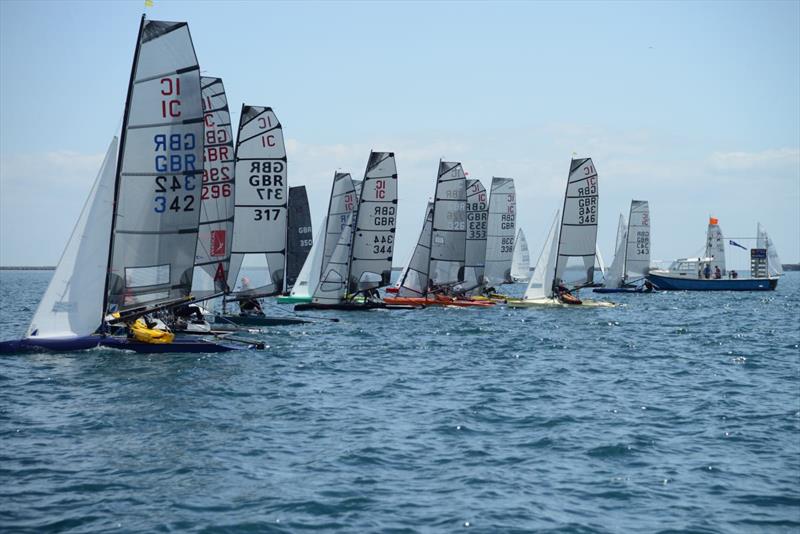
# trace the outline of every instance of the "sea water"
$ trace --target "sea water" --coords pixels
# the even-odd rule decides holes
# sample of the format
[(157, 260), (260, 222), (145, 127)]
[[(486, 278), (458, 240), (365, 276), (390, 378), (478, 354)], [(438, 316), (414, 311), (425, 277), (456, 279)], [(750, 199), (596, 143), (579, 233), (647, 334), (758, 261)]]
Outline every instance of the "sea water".
[[(5, 357), (0, 360), (0, 531), (111, 531), (294, 532), (312, 530), (351, 532), (672, 532), (798, 532), (800, 518), (800, 273), (787, 273), (773, 293), (668, 293), (607, 295), (621, 305), (612, 309), (441, 309), (316, 314), (340, 319), (272, 329), (260, 336), (269, 348), (220, 354), (145, 355), (100, 349), (70, 354), (46, 353)], [(52, 272), (0, 272), (0, 339), (21, 337)], [(519, 295), (524, 285), (504, 286)]]

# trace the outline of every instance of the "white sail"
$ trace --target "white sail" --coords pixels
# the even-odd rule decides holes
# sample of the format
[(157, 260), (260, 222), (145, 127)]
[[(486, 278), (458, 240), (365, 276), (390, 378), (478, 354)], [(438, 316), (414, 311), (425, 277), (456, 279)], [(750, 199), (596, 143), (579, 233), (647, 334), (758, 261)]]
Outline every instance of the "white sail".
[(711, 217), (708, 225), (706, 242), (705, 255), (706, 258), (713, 258), (709, 265), (711, 272), (711, 276), (713, 277), (718, 266), (723, 277), (726, 273), (725, 246), (724, 236), (718, 223), (718, 219)]
[(623, 215), (621, 213), (619, 217), (614, 257), (612, 262), (605, 274), (605, 279), (604, 286), (610, 288), (620, 288), (623, 284), (626, 246), (627, 244), (627, 224)]
[(597, 266), (598, 266), (604, 279), (605, 279), (606, 269), (605, 263), (603, 257), (599, 248), (596, 244), (596, 248), (595, 250)]
[(555, 277), (566, 285), (577, 287), (593, 283), (595, 258), (598, 212), (598, 176), (591, 158), (572, 159), (566, 191), (557, 252), (556, 272)]
[(467, 228), (466, 233), (465, 256), (464, 288), (476, 288), (469, 292), (477, 292), (483, 283), (486, 252), (486, 241), (488, 217), (488, 199), (485, 188), (478, 179), (467, 179), (466, 218)]
[(757, 227), (757, 248), (763, 248), (767, 250), (768, 264), (768, 274), (770, 277), (781, 276), (783, 273), (782, 265), (775, 246), (765, 229), (758, 222)]
[(310, 298), (317, 286), (321, 275), (325, 226), (322, 226), (318, 231), (317, 236), (312, 245), (312, 247), (290, 292), (291, 296)]
[(435, 195), (430, 247), (430, 260), (428, 275), (433, 285), (448, 285), (463, 281), (466, 238), (466, 178), (460, 163), (440, 161)]
[(321, 270), (327, 265), (336, 247), (344, 227), (348, 224), (349, 216), (358, 207), (358, 199), (354, 182), (349, 173), (342, 173), (336, 172), (334, 176), (328, 211), (325, 224), (326, 231), (323, 246), (323, 254)]
[(493, 285), (499, 284), (512, 283), (511, 268), (515, 230), (516, 207), (514, 181), (509, 178), (495, 178), (492, 181), (488, 215), (485, 272), (486, 284)]
[(530, 256), (527, 242), (523, 230), (520, 228), (514, 241), (514, 245), (512, 257), (511, 272), (511, 276), (515, 281), (522, 282), (528, 281), (530, 274)]
[(382, 287), (389, 284), (391, 273), (397, 210), (397, 173), (394, 152), (371, 152), (360, 191), (358, 210), (352, 240), (351, 260), (349, 274), (349, 293), (353, 294), (357, 292)]
[(632, 200), (628, 222), (624, 280), (628, 283), (641, 279), (649, 272), (650, 262), (650, 222), (649, 205), (647, 201)]
[(202, 95), (204, 114), (204, 158), (198, 235), (192, 289), (194, 298), (202, 298), (226, 292), (233, 232), (234, 198), (234, 153), (232, 129), (228, 104), (221, 78), (201, 77)]
[(348, 275), (350, 264), (350, 257), (355, 210), (348, 215), (347, 222), (341, 233), (337, 244), (328, 262), (323, 269), (323, 273), (312, 299), (314, 303), (333, 304), (341, 302), (346, 297)]
[(107, 281), (109, 310), (122, 310), (187, 297), (191, 290), (200, 211), (201, 176), (203, 168), (203, 113), (199, 69), (187, 23), (180, 22), (148, 21), (143, 19), (137, 44), (120, 144), (115, 195), (115, 214), (112, 224), (111, 256)]
[(103, 304), (105, 277), (108, 262), (110, 235), (113, 212), (114, 185), (118, 142), (115, 136), (109, 147), (102, 165), (72, 233), (49, 284), (37, 308), (27, 332), (27, 336), (41, 338), (83, 336), (90, 335), (98, 329), (104, 315)]
[[(230, 289), (238, 289), (237, 294), (246, 294), (252, 296), (264, 296), (277, 294), (283, 287), (286, 246), (288, 189), (287, 184), (287, 162), (282, 127), (271, 108), (243, 105), (239, 124), (235, 160), (235, 224), (228, 284)], [(244, 261), (250, 267), (257, 266), (260, 271), (260, 276), (248, 284), (244, 279), (241, 286), (237, 286), (237, 279)]]
[(414, 249), (408, 264), (402, 273), (396, 285), (398, 289), (398, 296), (405, 297), (421, 297), (427, 294), (429, 283), (428, 271), (430, 255), (430, 247), (433, 217), (433, 203), (429, 202), (426, 207), (424, 223), (417, 243)]
[(528, 286), (524, 295), (524, 299), (540, 299), (553, 297), (553, 285), (557, 255), (559, 222), (560, 211), (557, 211), (551, 226), (546, 240), (541, 252)]

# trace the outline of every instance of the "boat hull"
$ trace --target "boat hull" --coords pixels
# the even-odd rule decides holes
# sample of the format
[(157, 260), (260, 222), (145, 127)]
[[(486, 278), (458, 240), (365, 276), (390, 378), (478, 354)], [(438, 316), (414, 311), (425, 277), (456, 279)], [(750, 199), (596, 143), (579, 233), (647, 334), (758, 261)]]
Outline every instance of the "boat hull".
[(703, 279), (678, 277), (655, 274), (651, 273), (647, 275), (647, 279), (659, 290), (696, 291), (768, 291), (776, 289), (778, 280), (777, 278), (771, 278)]
[(308, 323), (309, 321), (294, 317), (272, 316), (253, 316), (231, 315), (215, 316), (214, 324), (226, 324), (230, 325), (232, 323), (238, 326), (258, 327), (263, 326), (282, 326)]
[(349, 311), (367, 311), (375, 309), (382, 309), (387, 308), (386, 304), (382, 302), (344, 302), (333, 304), (312, 303), (303, 303), (295, 305), (294, 310), (297, 311), (324, 310)]
[(652, 290), (647, 290), (640, 288), (629, 287), (615, 288), (609, 288), (602, 287), (598, 288), (594, 288), (592, 292), (601, 294), (622, 293), (652, 293)]
[(122, 350), (128, 350), (140, 353), (215, 353), (232, 351), (250, 347), (244, 345), (240, 347), (232, 345), (200, 339), (180, 336), (175, 338), (171, 343), (146, 343), (127, 338), (119, 337), (108, 337), (101, 339), (100, 346)]
[(277, 297), (277, 304), (290, 304), (307, 303), (312, 301), (312, 296), (300, 296), (285, 295)]
[(608, 301), (590, 300), (582, 300), (580, 304), (574, 303), (567, 304), (555, 298), (545, 298), (541, 299), (532, 299), (528, 300), (522, 299), (509, 299), (506, 304), (509, 308), (526, 308), (549, 307), (574, 308), (611, 308), (616, 306), (616, 304)]
[(103, 338), (100, 336), (83, 336), (79, 337), (55, 338), (27, 338), (0, 342), (0, 354), (16, 354), (47, 351), (58, 352), (68, 352), (85, 350), (97, 347), (101, 342)]
[(384, 303), (391, 305), (407, 305), (423, 307), (432, 306), (467, 307), (492, 307), (496, 303), (490, 300), (483, 301), (437, 298), (439, 299), (427, 299), (423, 297), (384, 297)]

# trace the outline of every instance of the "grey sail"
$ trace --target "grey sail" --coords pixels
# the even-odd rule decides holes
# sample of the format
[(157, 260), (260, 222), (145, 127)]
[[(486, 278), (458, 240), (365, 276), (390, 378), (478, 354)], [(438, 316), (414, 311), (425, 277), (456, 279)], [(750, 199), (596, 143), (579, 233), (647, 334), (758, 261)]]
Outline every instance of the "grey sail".
[(229, 268), (234, 219), (234, 153), (232, 129), (228, 104), (222, 80), (214, 77), (201, 77), (204, 118), (204, 157), (198, 234), (192, 290), (192, 295), (199, 300), (223, 293), (227, 290), (227, 279)]
[(464, 288), (477, 290), (483, 282), (484, 276), (488, 214), (488, 200), (485, 188), (478, 179), (468, 179), (466, 183), (466, 232)]
[(489, 210), (487, 228), (485, 272), (486, 284), (490, 285), (512, 283), (511, 268), (515, 234), (516, 205), (514, 181), (510, 178), (496, 178), (492, 179), (491, 191), (489, 199)]
[(650, 220), (649, 205), (647, 201), (632, 200), (629, 213), (624, 270), (624, 282), (629, 283), (641, 279), (648, 273), (650, 264)]
[(350, 271), (349, 278), (350, 283), (349, 290), (351, 294), (388, 285), (390, 280), (396, 227), (398, 185), (395, 157), (393, 152), (371, 152), (360, 191), (358, 208), (355, 227), (353, 232)]
[(457, 162), (446, 162), (440, 161), (434, 200), (433, 220), (430, 245), (430, 262), (428, 270), (429, 283), (435, 286), (448, 286), (464, 280), (464, 263), (466, 243), (466, 178), (461, 164)]
[(354, 223), (355, 212), (351, 212), (347, 217), (346, 223), (340, 234), (339, 239), (329, 260), (323, 269), (319, 284), (313, 294), (312, 303), (335, 304), (340, 302), (346, 297), (348, 275), (350, 264), (350, 255)]
[(619, 217), (616, 239), (615, 252), (614, 258), (605, 275), (604, 284), (605, 287), (615, 288), (622, 287), (624, 283), (625, 254), (627, 246), (627, 223), (621, 213)]
[(305, 261), (313, 245), (312, 223), (307, 195), (305, 186), (296, 186), (289, 189), (287, 240), (286, 272), (284, 292), (289, 291), (294, 285)]
[(557, 257), (554, 283), (563, 282), (566, 286), (579, 287), (593, 283), (596, 245), (598, 213), (598, 176), (591, 158), (572, 159), (568, 180), (562, 214), (557, 252)]
[(401, 297), (421, 297), (426, 295), (429, 284), (428, 269), (430, 257), (430, 247), (433, 216), (433, 203), (429, 202), (426, 207), (424, 223), (417, 243), (408, 264), (397, 283), (398, 290), (397, 294)]
[(184, 22), (147, 21), (143, 19), (137, 43), (121, 137), (115, 187), (115, 212), (112, 222), (111, 249), (108, 273), (106, 310), (123, 310), (181, 299), (189, 295), (192, 282), (200, 213), (201, 177), (203, 169), (203, 112), (199, 69), (188, 27)]
[[(243, 105), (239, 125), (235, 157), (235, 219), (231, 261), (228, 284), (235, 294), (256, 297), (274, 295), (283, 290), (286, 246), (287, 212), (288, 189), (287, 184), (287, 162), (282, 127), (271, 108)], [(245, 275), (236, 283), (243, 266), (251, 271), (253, 279)]]
[(349, 216), (356, 209), (358, 202), (354, 182), (349, 173), (335, 172), (327, 215), (320, 275), (327, 265), (338, 243), (340, 235), (349, 222)]

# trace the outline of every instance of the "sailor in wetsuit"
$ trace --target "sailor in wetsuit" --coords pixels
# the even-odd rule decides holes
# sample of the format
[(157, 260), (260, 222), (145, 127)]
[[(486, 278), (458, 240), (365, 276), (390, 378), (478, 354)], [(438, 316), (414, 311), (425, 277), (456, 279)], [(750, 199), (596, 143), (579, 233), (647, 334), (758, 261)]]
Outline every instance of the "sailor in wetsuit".
[[(255, 298), (244, 296), (239, 298), (238, 302), (240, 309), (240, 315), (264, 315), (263, 310), (258, 300)], [(241, 291), (246, 291), (250, 289), (250, 281), (248, 277), (244, 276), (241, 283)]]

